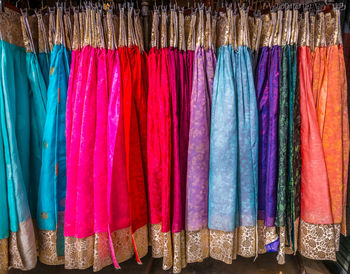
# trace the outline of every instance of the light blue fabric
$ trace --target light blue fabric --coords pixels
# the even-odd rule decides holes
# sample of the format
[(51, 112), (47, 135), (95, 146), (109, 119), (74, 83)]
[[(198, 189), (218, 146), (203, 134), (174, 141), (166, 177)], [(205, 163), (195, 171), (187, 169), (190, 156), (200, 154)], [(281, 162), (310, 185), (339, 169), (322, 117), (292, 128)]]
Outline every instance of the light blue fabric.
[(1, 193), (6, 187), (7, 200), (3, 193), (0, 202), (1, 207), (0, 228), (0, 238), (5, 238), (9, 236), (9, 227), (12, 232), (17, 232), (19, 227), (19, 223), (27, 220), (31, 217), (28, 203), (26, 190), (29, 186), (29, 161), (30, 125), (29, 94), (29, 87), (26, 70), (26, 54), (24, 49), (8, 43), (4, 41), (0, 41), (0, 71), (1, 75), (0, 80), (0, 121), (1, 125), (0, 152), (0, 189)]
[(42, 161), (42, 142), (44, 127), (46, 117), (47, 87), (40, 67), (38, 58), (36, 54), (31, 52), (26, 52), (26, 60), (27, 76), (29, 80), (30, 88), (30, 139), (30, 186), (28, 190), (28, 194), (29, 204), (32, 216), (36, 218), (38, 191)]
[(209, 194), (209, 228), (215, 230), (232, 231), (239, 226), (255, 226), (257, 217), (257, 203), (258, 141), (258, 116), (250, 50), (246, 47), (241, 47), (235, 52), (231, 46), (221, 46), (218, 52), (218, 61), (215, 74), (213, 96), (211, 124), (210, 149)]
[(43, 137), (42, 164), (40, 179), (37, 216), (37, 224), (39, 229), (48, 230), (57, 230), (57, 251), (59, 256), (64, 254), (64, 244), (63, 233), (64, 215), (66, 191), (66, 149), (65, 128), (66, 106), (68, 84), (71, 54), (63, 45), (55, 45), (51, 54), (50, 75), (48, 91), (47, 109), (47, 113)]

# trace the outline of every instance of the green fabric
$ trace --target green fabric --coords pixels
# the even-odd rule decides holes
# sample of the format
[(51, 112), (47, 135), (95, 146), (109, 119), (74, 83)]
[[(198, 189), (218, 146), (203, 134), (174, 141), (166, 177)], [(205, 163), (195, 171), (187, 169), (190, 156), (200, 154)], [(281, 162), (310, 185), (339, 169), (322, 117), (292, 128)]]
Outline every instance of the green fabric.
[(275, 226), (285, 226), (286, 206), (286, 188), (288, 175), (287, 172), (288, 157), (287, 150), (288, 146), (289, 106), (289, 69), (288, 64), (290, 53), (290, 45), (282, 46), (281, 53), (280, 80), (279, 81), (279, 100), (278, 105), (279, 109), (278, 132), (278, 169), (277, 192), (277, 206), (275, 222)]
[(287, 221), (287, 239), (290, 243), (295, 252), (295, 242), (294, 235), (295, 231), (294, 222), (300, 215), (300, 195), (301, 173), (301, 152), (300, 127), (301, 123), (300, 110), (299, 81), (297, 65), (297, 45), (291, 45), (290, 48), (288, 61), (289, 81), (289, 119), (288, 142), (288, 153), (287, 151), (288, 162), (287, 177), (288, 175), (287, 192), (286, 217)]

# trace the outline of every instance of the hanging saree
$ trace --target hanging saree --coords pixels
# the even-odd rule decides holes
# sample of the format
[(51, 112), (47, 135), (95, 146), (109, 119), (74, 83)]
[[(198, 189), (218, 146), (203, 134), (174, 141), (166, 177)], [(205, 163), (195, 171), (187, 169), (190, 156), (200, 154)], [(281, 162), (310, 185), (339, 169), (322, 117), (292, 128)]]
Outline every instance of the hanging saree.
[(41, 12), (42, 11), (35, 11), (37, 19), (38, 27), (38, 60), (41, 71), (42, 74), (47, 88), (49, 83), (50, 59), (50, 52), (48, 36), (49, 19), (49, 15), (45, 14), (44, 16)]
[(140, 258), (147, 254), (147, 240), (148, 235), (147, 230), (147, 206), (145, 184), (145, 162), (146, 150), (141, 148), (146, 142), (146, 130), (145, 126), (146, 116), (146, 91), (144, 87), (148, 83), (142, 83), (142, 75), (141, 71), (144, 61), (144, 57), (139, 50), (141, 50), (136, 44), (136, 40), (140, 42), (139, 31), (136, 39), (133, 19), (133, 8), (129, 7), (127, 13), (127, 21), (124, 18), (123, 12), (121, 13), (120, 22), (120, 37), (126, 34), (126, 27), (124, 21), (127, 22), (128, 41), (121, 39), (122, 43), (118, 49), (120, 58), (123, 97), (124, 119), (125, 148), (126, 156), (126, 166), (129, 195), (129, 200), (132, 238), (137, 262), (141, 263)]
[[(312, 62), (310, 49), (309, 32), (309, 14), (306, 12), (300, 23), (300, 27), (298, 55), (300, 86), (301, 135), (301, 152), (302, 162), (301, 185), (301, 209), (300, 232), (300, 253), (304, 256), (310, 258), (327, 259), (334, 260), (336, 248), (336, 229), (340, 229), (340, 226), (334, 226), (331, 208), (331, 199), (329, 191), (329, 184), (327, 174), (327, 169), (322, 146), (322, 143), (312, 89)], [(313, 192), (317, 188), (317, 195)]]
[[(160, 48), (158, 48), (159, 44), (159, 33), (158, 29), (159, 21), (159, 12), (157, 8), (153, 15), (151, 48), (148, 59), (149, 86), (148, 90), (147, 111), (147, 158), (148, 190), (149, 213), (150, 223), (150, 240), (152, 247), (152, 256), (156, 258), (163, 257), (163, 269), (166, 270), (172, 267), (175, 262), (174, 271), (179, 272), (182, 267), (181, 257), (176, 261), (173, 256), (172, 237), (171, 233), (172, 225), (171, 214), (172, 207), (171, 202), (172, 188), (171, 190), (172, 170), (172, 114), (171, 109), (172, 99), (172, 95), (177, 96), (176, 86), (172, 87), (173, 93), (171, 95), (170, 80), (170, 68), (169, 64), (170, 54), (170, 49), (167, 48), (167, 12), (165, 6), (161, 12), (161, 24), (160, 29), (161, 33)], [(181, 233), (177, 234), (178, 240), (173, 243), (175, 244), (181, 243)]]
[(64, 215), (66, 191), (66, 154), (65, 121), (66, 101), (69, 73), (70, 60), (71, 56), (69, 51), (70, 45), (64, 37), (63, 7), (57, 7), (56, 23), (57, 29), (55, 40), (55, 45), (51, 55), (49, 84), (47, 94), (47, 104), (46, 108), (47, 112), (42, 141), (42, 163), (38, 195), (38, 201), (36, 217), (37, 225), (39, 229), (39, 259), (43, 262), (49, 264), (63, 264), (64, 246), (63, 230), (64, 226)]
[(300, 122), (299, 95), (297, 82), (296, 53), (296, 49), (298, 10), (287, 10), (283, 19), (282, 30), (281, 69), (279, 88), (279, 98), (278, 143), (278, 170), (277, 193), (277, 210), (276, 214), (275, 225), (279, 227), (280, 244), (278, 258), (278, 263), (284, 263), (285, 253), (292, 253), (296, 251), (297, 247), (298, 228), (300, 187)]
[(187, 262), (199, 262), (209, 256), (208, 206), (208, 187), (209, 155), (210, 119), (213, 84), (216, 62), (216, 58), (214, 53), (213, 44), (212, 26), (216, 24), (216, 18), (212, 23), (209, 9), (205, 13), (203, 6), (198, 13), (198, 19), (196, 35), (196, 46), (194, 59), (191, 101), (189, 139), (187, 176), (186, 197), (186, 234)]
[[(1, 208), (0, 219), (0, 271), (6, 271), (11, 267), (27, 270), (34, 268), (37, 261), (37, 256), (34, 229), (31, 217), (27, 193), (27, 188), (30, 183), (29, 170), (30, 148), (30, 140), (29, 136), (30, 128), (30, 84), (27, 76), (26, 65), (26, 55), (20, 25), (20, 16), (15, 12), (6, 8), (4, 12), (0, 13), (0, 48), (1, 58), (0, 69), (1, 73), (0, 90), (0, 121), (1, 125), (0, 144), (0, 204)], [(11, 29), (10, 33), (7, 28)]]
[(40, 178), (42, 151), (42, 140), (44, 127), (46, 116), (47, 89), (39, 63), (38, 56), (35, 49), (31, 28), (36, 18), (32, 17), (28, 18), (27, 11), (22, 11), (21, 23), (24, 42), (26, 49), (26, 61), (27, 75), (29, 82), (30, 90), (29, 94), (30, 104), (30, 179), (27, 191), (29, 204), (32, 216), (36, 216), (37, 201), (38, 190)]
[[(193, 48), (194, 44), (194, 32), (191, 38), (188, 33), (186, 36), (186, 30), (185, 26), (189, 26), (193, 32), (195, 27), (191, 27), (191, 22), (195, 22), (195, 14), (184, 17), (184, 13), (181, 9), (179, 12), (179, 48), (180, 52), (179, 65), (181, 69), (181, 82), (180, 87), (181, 91), (180, 96), (180, 114), (179, 130), (180, 140), (179, 144), (180, 172), (182, 211), (183, 221), (185, 214), (186, 192), (185, 194), (187, 175), (187, 163), (188, 149), (189, 135), (190, 113), (190, 104), (192, 88), (193, 60), (194, 56), (194, 52)], [(184, 223), (182, 228), (184, 230)], [(189, 40), (186, 40), (187, 36)]]
[[(229, 263), (236, 258), (237, 254), (246, 257), (256, 256), (257, 197), (258, 131), (258, 117), (253, 76), (251, 51), (248, 47), (248, 40), (245, 34), (248, 22), (246, 10), (240, 10), (240, 15), (233, 15), (233, 10), (229, 9), (226, 16), (226, 31), (227, 35), (223, 45), (219, 48), (217, 65), (214, 82), (210, 144), (209, 198), (210, 257)], [(237, 24), (239, 28), (234, 28)]]

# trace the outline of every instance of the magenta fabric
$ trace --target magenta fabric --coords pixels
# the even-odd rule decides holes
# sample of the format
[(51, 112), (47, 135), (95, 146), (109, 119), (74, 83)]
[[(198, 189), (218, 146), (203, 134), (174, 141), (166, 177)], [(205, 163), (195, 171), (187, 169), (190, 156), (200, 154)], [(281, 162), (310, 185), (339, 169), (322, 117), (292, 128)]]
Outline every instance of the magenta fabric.
[(179, 63), (179, 58), (180, 58), (178, 49), (174, 48), (170, 48), (168, 52), (169, 54), (168, 58), (169, 66), (169, 83), (171, 100), (172, 128), (171, 132), (172, 136), (172, 150), (171, 157), (172, 155), (171, 170), (171, 183), (172, 187), (171, 191), (172, 195), (172, 232), (176, 233), (181, 231), (183, 226), (182, 203), (180, 175), (180, 153), (179, 155), (180, 143), (179, 127), (180, 117), (179, 118), (180, 111), (179, 98), (181, 83), (180, 75), (183, 68), (180, 68)]
[[(67, 141), (68, 152), (69, 151), (67, 159), (67, 192), (66, 201), (65, 224), (64, 236), (69, 237), (77, 236), (84, 237), (90, 236), (93, 231), (93, 224), (90, 222), (82, 222), (82, 224), (89, 224), (88, 228), (84, 227), (83, 231), (81, 231), (83, 227), (79, 228), (79, 214), (85, 215), (86, 214), (85, 210), (81, 212), (79, 210), (81, 206), (80, 202), (82, 194), (78, 183), (80, 150), (81, 133), (83, 122), (83, 112), (86, 90), (91, 83), (92, 78), (89, 71), (93, 70), (95, 59), (92, 53), (93, 49), (90, 47), (84, 47), (81, 51), (78, 67), (76, 85), (74, 90), (69, 90), (70, 97), (72, 95), (72, 113), (71, 115), (72, 119), (70, 139), (70, 145)], [(92, 211), (90, 216), (92, 216)]]

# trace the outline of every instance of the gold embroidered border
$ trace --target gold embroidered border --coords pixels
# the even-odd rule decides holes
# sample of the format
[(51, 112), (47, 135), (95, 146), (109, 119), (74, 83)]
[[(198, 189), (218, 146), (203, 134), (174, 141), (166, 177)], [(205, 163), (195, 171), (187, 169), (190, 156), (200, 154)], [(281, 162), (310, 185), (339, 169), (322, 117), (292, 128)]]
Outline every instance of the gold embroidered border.
[[(65, 269), (85, 269), (93, 266), (93, 271), (98, 271), (112, 263), (108, 235), (107, 231), (102, 233), (96, 233), (95, 235), (85, 238), (65, 237)], [(122, 229), (114, 231), (111, 235), (114, 249), (117, 261), (121, 263), (131, 258), (134, 254), (134, 247), (132, 241), (131, 230), (130, 227)], [(134, 233), (133, 235), (139, 256), (141, 258), (147, 254), (147, 226), (143, 226)]]
[(182, 268), (186, 267), (185, 239), (185, 236), (183, 231), (177, 233), (173, 233), (169, 232), (163, 233), (161, 230), (161, 223), (157, 224), (149, 224), (149, 230), (150, 244), (152, 247), (152, 257), (157, 258), (163, 258), (163, 264), (162, 266), (163, 270), (168, 270), (173, 267), (173, 273), (181, 273)]
[(57, 249), (56, 245), (57, 233), (56, 231), (43, 230), (39, 230), (38, 232), (39, 252), (39, 260), (43, 263), (49, 265), (57, 265), (64, 264), (64, 257), (58, 257), (57, 254)]
[(20, 47), (24, 47), (23, 39), (20, 20), (20, 14), (5, 7), (5, 12), (1, 12), (0, 15), (0, 39)]
[(244, 257), (254, 257), (256, 254), (256, 227), (245, 227), (241, 226), (232, 232), (228, 232), (215, 230), (210, 230), (210, 257), (224, 262), (230, 264), (236, 259), (237, 255)]
[(204, 230), (194, 231), (186, 231), (186, 249), (187, 263), (202, 262), (205, 258), (209, 257), (209, 230), (207, 229), (202, 229)]
[(301, 220), (300, 223), (300, 227), (299, 250), (300, 254), (308, 258), (318, 260), (336, 260), (336, 251), (339, 240), (339, 235), (340, 225), (336, 224), (335, 225), (331, 224), (321, 225), (323, 224), (311, 224)]
[(7, 271), (8, 267), (8, 262), (9, 264), (8, 257), (8, 238), (3, 238), (5, 239), (0, 239), (0, 274), (2, 270), (3, 271)]

